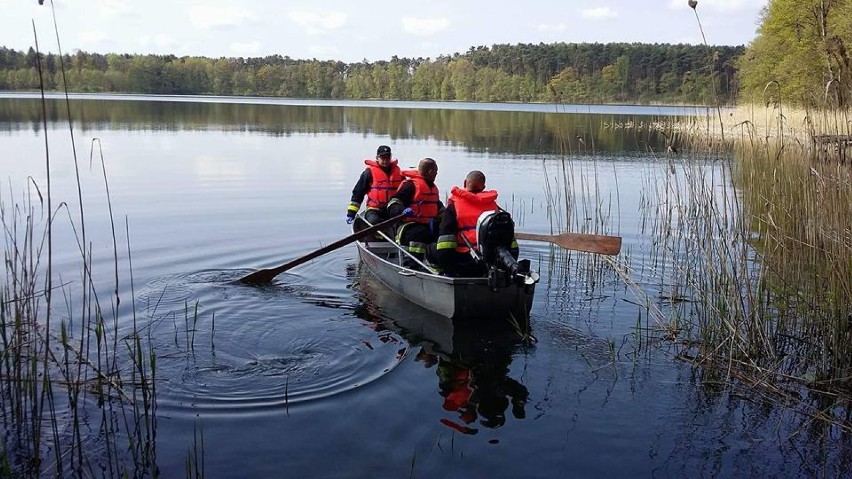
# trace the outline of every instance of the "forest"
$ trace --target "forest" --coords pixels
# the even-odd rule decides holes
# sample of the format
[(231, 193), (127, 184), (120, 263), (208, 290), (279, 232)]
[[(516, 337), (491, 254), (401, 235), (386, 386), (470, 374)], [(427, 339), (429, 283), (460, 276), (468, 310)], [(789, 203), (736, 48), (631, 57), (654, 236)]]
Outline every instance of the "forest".
[(38, 69), (41, 64), (45, 89), (78, 92), (112, 92), (158, 94), (271, 96), (297, 98), (496, 102), (635, 103), (729, 104), (735, 101), (738, 90), (737, 61), (745, 52), (744, 46), (701, 46), (680, 44), (600, 43), (557, 43), (478, 46), (465, 52), (431, 59), (394, 57), (386, 61), (347, 63), (336, 61), (304, 60), (278, 55), (255, 58), (214, 58), (166, 55), (103, 54), (78, 51), (60, 56), (51, 53), (40, 56), (31, 48), (26, 52), (0, 47), (0, 90), (36, 90), (40, 87)]
[(852, 95), (852, 63), (848, 46), (852, 39), (852, 0), (773, 0), (763, 9), (755, 39), (747, 46), (712, 46), (677, 44), (607, 43), (500, 44), (472, 47), (466, 52), (432, 58), (400, 58), (352, 63), (299, 59), (280, 54), (257, 58), (214, 58), (166, 55), (103, 54), (78, 51), (60, 57), (51, 53), (40, 56), (31, 48), (26, 52), (0, 47), (0, 90), (38, 90), (39, 82), (38, 68), (41, 63), (45, 89), (90, 92), (235, 95), (325, 99), (508, 102), (733, 104), (739, 101), (766, 103), (781, 101), (801, 106), (846, 108)]

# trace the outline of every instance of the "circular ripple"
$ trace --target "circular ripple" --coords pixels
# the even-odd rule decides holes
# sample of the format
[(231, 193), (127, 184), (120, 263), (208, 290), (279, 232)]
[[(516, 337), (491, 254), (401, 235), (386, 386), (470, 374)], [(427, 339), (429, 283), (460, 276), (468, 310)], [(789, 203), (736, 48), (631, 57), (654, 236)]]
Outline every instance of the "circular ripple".
[[(190, 274), (158, 279), (148, 284), (143, 294), (148, 298), (159, 298), (157, 313), (148, 321), (145, 333), (156, 350), (159, 407), (173, 413), (207, 411), (252, 411), (261, 408), (289, 407), (346, 392), (364, 385), (392, 371), (408, 352), (408, 343), (394, 333), (375, 331), (370, 323), (354, 316), (353, 294), (338, 277), (309, 285), (298, 275), (282, 275), (271, 285), (260, 287), (245, 286), (236, 281), (251, 271), (203, 271)], [(160, 287), (174, 293), (157, 293)]]

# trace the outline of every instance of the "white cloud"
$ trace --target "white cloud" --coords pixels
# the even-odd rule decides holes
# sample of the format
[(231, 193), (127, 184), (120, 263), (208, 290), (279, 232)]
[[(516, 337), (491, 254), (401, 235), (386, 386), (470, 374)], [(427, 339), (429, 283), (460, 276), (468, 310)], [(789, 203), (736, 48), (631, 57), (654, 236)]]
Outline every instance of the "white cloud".
[(107, 38), (107, 34), (101, 31), (83, 31), (78, 34), (79, 42), (89, 44), (99, 43)]
[(161, 50), (169, 50), (178, 46), (178, 42), (171, 36), (167, 34), (157, 34), (152, 37), (149, 35), (145, 35), (139, 38), (139, 43), (143, 48), (147, 48), (153, 46)]
[(604, 18), (613, 18), (618, 16), (618, 12), (613, 10), (608, 7), (596, 7), (598, 8), (585, 9), (581, 11), (581, 16), (584, 18), (591, 18), (595, 19)]
[[(705, 9), (724, 12), (732, 12), (746, 10), (758, 9), (766, 5), (767, 0), (698, 0), (698, 10)], [(674, 9), (689, 9), (688, 0), (670, 0), (669, 4), (669, 8)]]
[(406, 17), (402, 19), (403, 29), (410, 34), (424, 36), (431, 35), (446, 29), (450, 26), (450, 21), (446, 18), (433, 18), (435, 19)]
[(313, 57), (321, 60), (328, 59), (334, 59), (339, 58), (341, 52), (339, 48), (335, 46), (329, 45), (312, 45), (308, 47), (309, 54)]
[(291, 11), (287, 14), (291, 20), (299, 25), (309, 34), (319, 34), (338, 29), (346, 24), (348, 16), (342, 12), (330, 12), (322, 14), (308, 11)]
[(238, 56), (250, 57), (255, 56), (259, 53), (262, 44), (258, 41), (253, 41), (251, 42), (234, 42), (229, 45), (229, 50), (231, 54)]
[(538, 31), (548, 33), (560, 33), (566, 31), (567, 27), (563, 22), (558, 24), (540, 24), (538, 27)]
[(246, 9), (235, 7), (226, 7), (208, 6), (197, 4), (191, 6), (189, 10), (190, 20), (193, 26), (200, 28), (209, 28), (237, 26), (256, 19), (254, 13)]
[(134, 10), (129, 6), (128, 2), (123, 2), (111, 0), (97, 0), (85, 6), (94, 10), (99, 16), (110, 18), (132, 14)]

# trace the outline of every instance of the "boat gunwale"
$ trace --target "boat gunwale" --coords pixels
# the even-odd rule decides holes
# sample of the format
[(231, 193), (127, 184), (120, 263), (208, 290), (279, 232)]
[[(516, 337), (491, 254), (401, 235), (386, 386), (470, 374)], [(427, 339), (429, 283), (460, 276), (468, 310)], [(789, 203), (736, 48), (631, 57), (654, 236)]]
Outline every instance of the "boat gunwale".
[(400, 271), (404, 271), (412, 273), (410, 276), (415, 276), (422, 279), (444, 283), (454, 286), (459, 285), (467, 285), (488, 286), (488, 277), (452, 277), (420, 271), (391, 262), (375, 253), (371, 248), (369, 244), (388, 244), (385, 242), (369, 242), (357, 241), (356, 243), (358, 248), (368, 253), (369, 255), (387, 266)]

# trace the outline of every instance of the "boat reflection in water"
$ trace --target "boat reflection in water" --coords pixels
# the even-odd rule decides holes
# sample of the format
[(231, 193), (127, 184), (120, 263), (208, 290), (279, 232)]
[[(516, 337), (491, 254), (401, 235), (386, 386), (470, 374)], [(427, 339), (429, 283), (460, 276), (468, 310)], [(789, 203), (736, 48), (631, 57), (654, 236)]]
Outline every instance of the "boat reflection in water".
[(529, 330), (529, 321), (519, 325), (511, 318), (492, 318), (488, 320), (464, 321), (450, 319), (413, 304), (390, 290), (361, 266), (354, 277), (353, 289), (361, 293), (363, 299), (355, 311), (358, 316), (372, 323), (377, 331), (390, 330), (401, 335), (413, 346), (420, 347), (414, 359), (430, 369), (434, 369), (438, 378), (438, 391), (445, 410), (452, 413), (454, 417), (440, 420), (445, 425), (464, 434), (477, 434), (479, 427), (496, 428), (505, 424), (508, 413), (517, 419), (524, 419), (529, 393), (524, 384), (509, 376), (513, 355), (523, 348), (532, 346), (534, 339)]

